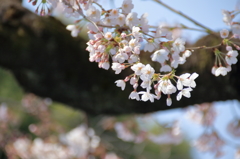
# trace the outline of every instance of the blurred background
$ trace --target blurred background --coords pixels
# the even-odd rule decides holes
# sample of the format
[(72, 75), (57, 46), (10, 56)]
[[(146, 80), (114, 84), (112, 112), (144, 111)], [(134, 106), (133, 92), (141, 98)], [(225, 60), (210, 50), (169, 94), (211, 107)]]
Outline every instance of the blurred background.
[[(77, 159), (165, 159), (212, 159), (216, 158), (225, 159), (236, 159), (240, 158), (240, 104), (238, 100), (233, 100), (209, 102), (193, 105), (187, 107), (142, 114), (133, 113), (122, 115), (89, 114), (81, 110), (70, 107), (62, 102), (56, 102), (50, 98), (46, 97), (40, 97), (22, 87), (23, 83), (16, 80), (16, 75), (10, 70), (2, 67), (0, 70), (0, 138), (0, 159), (10, 158), (15, 159), (19, 158), (28, 159), (33, 158), (40, 159), (45, 158), (60, 159), (64, 158)], [(217, 32), (223, 29), (231, 29), (222, 22), (222, 9), (231, 10), (239, 9), (240, 5), (240, 1), (236, 0), (214, 0), (210, 1), (198, 0), (193, 1), (189, 0), (172, 0), (163, 2), (176, 9), (182, 12), (206, 26)], [(181, 24), (193, 28), (199, 28), (187, 20), (150, 0), (133, 0), (134, 7), (133, 11), (137, 12), (140, 15), (146, 12), (149, 14), (148, 18), (151, 25), (158, 25), (163, 22), (173, 26)], [(184, 30), (181, 35), (190, 43), (194, 43), (201, 38), (207, 35), (203, 32), (188, 30)], [(118, 0), (112, 1), (106, 0), (98, 1), (108, 9), (121, 6), (122, 2)], [(57, 11), (52, 14), (66, 24), (74, 23), (75, 19), (68, 19)], [(25, 0), (23, 0), (23, 6), (34, 12), (35, 8)], [(83, 32), (81, 35), (86, 40), (87, 34)], [(239, 21), (238, 17), (235, 21)]]

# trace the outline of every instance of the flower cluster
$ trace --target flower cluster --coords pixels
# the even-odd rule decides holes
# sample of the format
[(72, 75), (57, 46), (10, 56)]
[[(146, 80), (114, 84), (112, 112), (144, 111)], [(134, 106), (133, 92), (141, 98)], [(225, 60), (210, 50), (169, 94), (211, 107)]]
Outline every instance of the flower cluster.
[[(107, 11), (103, 9), (101, 16), (99, 10), (91, 4), (86, 11), (86, 18), (92, 22), (87, 25), (89, 37), (90, 39), (86, 50), (89, 51), (89, 60), (92, 62), (97, 62), (99, 67), (107, 70), (111, 67), (115, 72), (116, 75), (120, 73), (125, 69), (130, 67), (134, 74), (129, 75), (123, 80), (118, 80), (114, 83), (124, 91), (127, 82), (129, 81), (133, 88), (133, 90), (130, 94), (129, 98), (138, 100), (154, 102), (154, 99), (160, 99), (162, 93), (167, 95), (167, 105), (169, 106), (173, 103), (170, 95), (174, 93), (178, 90), (180, 91), (177, 96), (177, 100), (180, 100), (184, 96), (190, 98), (190, 92), (196, 85), (195, 80), (198, 76), (197, 72), (191, 75), (187, 73), (180, 76), (175, 76), (175, 70), (179, 64), (184, 64), (187, 58), (191, 55), (191, 51), (185, 49), (185, 42), (182, 38), (173, 39), (170, 30), (168, 30), (166, 25), (161, 25), (154, 29), (150, 29), (147, 18), (147, 14), (143, 14), (139, 18), (137, 13), (131, 11), (133, 7), (132, 1), (128, 1), (124, 0), (121, 8), (113, 9)], [(151, 56), (151, 60), (160, 64), (159, 74), (150, 64), (142, 64), (140, 56), (140, 49), (143, 47), (145, 52), (153, 52)], [(72, 31), (72, 35), (76, 36), (78, 32), (76, 25), (68, 25), (67, 29)], [(173, 79), (178, 78), (177, 87), (172, 84)], [(137, 92), (138, 85), (147, 91)], [(150, 91), (154, 89), (153, 93)]]
[[(129, 75), (124, 79), (120, 79), (115, 82), (117, 86), (124, 90), (128, 80), (134, 89), (130, 94), (128, 98), (137, 100), (154, 102), (155, 99), (160, 99), (163, 93), (168, 97), (166, 102), (169, 107), (172, 103), (172, 99), (170, 95), (179, 91), (176, 97), (178, 101), (184, 96), (188, 98), (192, 96), (190, 92), (196, 87), (195, 79), (198, 77), (198, 73), (186, 73), (179, 76), (175, 74), (178, 66), (185, 63), (188, 57), (190, 57), (194, 49), (186, 49), (184, 40), (178, 36), (174, 35), (173, 29), (166, 24), (161, 24), (158, 26), (153, 26), (148, 23), (148, 14), (146, 13), (139, 16), (137, 12), (132, 12), (134, 5), (131, 0), (123, 0), (122, 5), (117, 8), (107, 10), (95, 0), (42, 0), (42, 3), (47, 3), (55, 7), (59, 4), (63, 8), (62, 12), (66, 14), (66, 16), (76, 18), (76, 23), (68, 25), (66, 29), (70, 31), (72, 36), (76, 38), (83, 27), (83, 18), (88, 22), (87, 26), (89, 38), (86, 49), (89, 53), (89, 58), (90, 62), (97, 62), (99, 67), (107, 70), (111, 68), (117, 75), (129, 67), (133, 73)], [(212, 73), (216, 76), (222, 75), (225, 76), (231, 69), (231, 65), (237, 63), (238, 52), (233, 47), (240, 49), (238, 45), (231, 41), (231, 38), (240, 38), (240, 24), (232, 20), (238, 12), (230, 12), (223, 9), (223, 20), (226, 25), (230, 26), (232, 30), (233, 36), (228, 39), (229, 31), (225, 29), (220, 31), (220, 35), (224, 39), (220, 45), (209, 48), (214, 49), (215, 59), (215, 63), (212, 69)], [(150, 56), (151, 62), (147, 63), (146, 60), (141, 60), (142, 54), (149, 54), (146, 52), (150, 52)], [(224, 53), (217, 48), (222, 45), (226, 45), (227, 53)], [(159, 69), (151, 66), (155, 62), (159, 63)], [(201, 48), (206, 48), (208, 47), (198, 47)]]
[[(224, 10), (222, 11), (223, 17), (223, 22), (227, 25), (231, 27), (232, 33), (233, 34), (232, 37), (228, 38), (229, 36), (229, 31), (226, 29), (224, 29), (220, 31), (220, 35), (223, 39), (222, 44), (226, 46), (226, 49), (227, 53), (224, 53), (220, 51), (217, 49), (216, 48), (214, 52), (215, 54), (215, 64), (212, 68), (212, 74), (216, 75), (214, 76), (218, 76), (220, 75), (224, 76), (229, 72), (231, 71), (231, 65), (237, 63), (238, 50), (240, 50), (240, 47), (232, 41), (229, 40), (233, 38), (240, 39), (240, 24), (236, 22), (233, 21), (233, 19), (237, 13), (233, 12), (229, 12), (229, 11)], [(235, 50), (234, 50), (232, 46), (234, 46), (237, 50)]]

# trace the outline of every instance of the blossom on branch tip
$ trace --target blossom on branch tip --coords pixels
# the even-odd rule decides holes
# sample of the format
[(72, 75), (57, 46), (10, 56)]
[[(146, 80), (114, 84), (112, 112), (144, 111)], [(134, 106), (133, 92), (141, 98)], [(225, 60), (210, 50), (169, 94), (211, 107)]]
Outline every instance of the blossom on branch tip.
[(229, 34), (229, 31), (226, 29), (224, 29), (220, 31), (220, 34), (221, 38), (227, 38)]
[(172, 45), (173, 47), (173, 49), (174, 51), (179, 53), (185, 50), (185, 46), (183, 45), (185, 45), (185, 41), (179, 38), (177, 38)]
[(132, 0), (124, 0), (122, 4), (122, 12), (126, 14), (129, 13), (130, 13), (134, 6), (132, 2)]
[(226, 61), (228, 65), (236, 64), (238, 60), (237, 59), (236, 57), (238, 56), (238, 52), (235, 50), (230, 50), (227, 54), (225, 58)]
[(136, 99), (138, 102), (140, 99), (139, 95), (136, 91), (132, 91), (129, 96), (130, 99)]
[(91, 20), (94, 22), (98, 22), (100, 19), (101, 14), (100, 11), (93, 6), (90, 6), (86, 12), (86, 16)]
[(115, 72), (115, 74), (119, 74), (124, 68), (125, 70), (125, 66), (119, 63), (114, 62), (113, 64), (112, 62), (112, 67), (111, 67)]
[(145, 65), (141, 63), (136, 63), (138, 64), (133, 64), (135, 65), (131, 66), (131, 68), (134, 72), (136, 75), (141, 75), (142, 71), (142, 70), (145, 66)]
[(150, 93), (148, 89), (147, 92), (142, 91), (137, 94), (142, 94), (141, 99), (141, 100), (145, 102), (149, 100), (153, 103), (154, 101), (155, 95)]
[(124, 80), (118, 80), (116, 81), (115, 82), (117, 87), (121, 87), (122, 91), (123, 89), (124, 91), (126, 84)]
[(125, 24), (125, 15), (123, 14), (119, 14), (119, 15), (116, 20), (118, 21), (116, 21), (117, 25), (122, 26)]
[(226, 10), (222, 10), (223, 18), (223, 22), (227, 25), (231, 25), (232, 19), (232, 17), (229, 11)]
[(135, 12), (131, 12), (133, 13), (129, 13), (126, 18), (125, 21), (126, 25), (130, 27), (131, 29), (133, 26), (137, 26), (139, 23), (139, 19), (137, 17), (138, 14)]
[(226, 67), (220, 66), (222, 67), (218, 67), (215, 72), (215, 76), (219, 76), (220, 75), (225, 76), (227, 73), (228, 72)]
[(152, 54), (151, 58), (153, 62), (154, 61), (158, 62), (162, 64), (167, 60), (170, 58), (168, 57), (169, 51), (165, 49), (161, 49), (156, 51)]
[(178, 90), (182, 90), (183, 88), (183, 86), (189, 86), (190, 84), (190, 80), (189, 79), (190, 73), (186, 73), (181, 75), (180, 75), (177, 82), (177, 86)]
[(150, 66), (152, 65), (148, 64), (143, 68), (141, 70), (141, 76), (140, 77), (143, 81), (151, 79), (153, 75), (155, 72), (155, 70)]
[(108, 40), (112, 39), (112, 33), (111, 32), (107, 32), (107, 34), (106, 32), (104, 37)]
[(140, 39), (138, 38), (142, 37), (142, 33), (138, 32), (140, 31), (140, 28), (138, 27), (133, 26), (132, 29), (132, 34), (136, 39)]
[(195, 88), (196, 87), (196, 83), (195, 80), (199, 75), (197, 73), (193, 73), (189, 78), (190, 82), (190, 86), (189, 84), (190, 87)]
[(188, 98), (192, 97), (191, 96), (190, 91), (192, 91), (192, 88), (188, 87), (190, 88), (185, 88), (180, 91), (177, 96), (177, 100), (179, 101), (182, 97), (183, 96), (187, 97)]

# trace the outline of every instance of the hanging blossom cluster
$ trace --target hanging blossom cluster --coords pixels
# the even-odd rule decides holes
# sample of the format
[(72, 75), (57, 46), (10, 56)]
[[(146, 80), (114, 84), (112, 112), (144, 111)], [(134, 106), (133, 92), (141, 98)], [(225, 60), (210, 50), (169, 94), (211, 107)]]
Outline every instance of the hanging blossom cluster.
[[(212, 68), (212, 74), (216, 75), (214, 76), (218, 76), (220, 75), (225, 76), (229, 71), (230, 73), (232, 64), (236, 64), (238, 60), (237, 59), (238, 53), (237, 49), (238, 50), (240, 50), (240, 47), (232, 41), (229, 41), (233, 38), (238, 39), (240, 39), (240, 26), (239, 22), (234, 22), (233, 20), (236, 14), (238, 14), (238, 12), (233, 12), (235, 11), (230, 12), (225, 10), (222, 11), (223, 17), (223, 21), (226, 25), (230, 26), (233, 35), (229, 38), (229, 31), (226, 29), (224, 29), (220, 31), (220, 35), (223, 39), (222, 44), (226, 46), (226, 51), (227, 53), (222, 52), (217, 49), (216, 48), (214, 52), (215, 54), (215, 63), (213, 67)], [(232, 46), (234, 46), (237, 50), (235, 50), (234, 50)]]
[[(193, 51), (185, 48), (185, 40), (179, 38), (173, 38), (173, 34), (170, 27), (166, 24), (162, 24), (156, 27), (152, 27), (148, 24), (147, 13), (140, 16), (135, 12), (132, 12), (134, 5), (131, 0), (123, 0), (122, 6), (114, 9), (106, 10), (98, 3), (93, 0), (48, 0), (44, 3), (48, 3), (55, 7), (60, 3), (66, 16), (80, 19), (74, 24), (69, 25), (65, 28), (70, 31), (72, 36), (77, 37), (82, 28), (83, 19), (89, 22), (87, 26), (90, 40), (88, 41), (86, 50), (89, 52), (89, 58), (90, 62), (97, 62), (99, 67), (107, 70), (111, 68), (117, 74), (128, 68), (133, 72), (124, 79), (120, 79), (115, 82), (117, 86), (124, 90), (127, 82), (129, 82), (133, 89), (129, 96), (130, 99), (154, 102), (155, 99), (159, 100), (164, 93), (167, 97), (166, 103), (169, 107), (172, 103), (171, 95), (177, 92), (176, 99), (179, 101), (184, 96), (190, 99), (191, 93), (196, 86), (195, 80), (199, 75), (196, 73), (187, 73), (180, 75), (176, 75), (176, 70), (180, 64), (184, 64)], [(229, 31), (223, 29), (220, 33), (223, 40), (222, 45), (226, 45), (227, 53), (223, 53), (216, 48), (219, 46), (213, 47), (216, 58), (215, 63), (212, 69), (212, 73), (216, 76), (225, 75), (231, 70), (231, 65), (236, 64), (237, 60), (238, 52), (231, 47), (232, 45), (238, 49), (240, 48), (229, 39), (234, 38), (240, 38), (240, 24), (232, 21), (234, 17), (234, 12), (223, 11), (224, 16), (223, 21), (232, 28), (234, 36), (228, 39)], [(142, 49), (146, 52), (150, 52), (151, 61), (159, 63), (159, 70), (146, 63), (141, 59)]]

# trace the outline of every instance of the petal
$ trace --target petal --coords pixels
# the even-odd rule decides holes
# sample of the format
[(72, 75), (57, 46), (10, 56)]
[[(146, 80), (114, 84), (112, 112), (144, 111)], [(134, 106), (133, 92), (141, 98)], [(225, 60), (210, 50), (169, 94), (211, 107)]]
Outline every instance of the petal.
[(195, 79), (199, 76), (197, 73), (193, 73), (190, 78), (190, 79), (194, 80)]
[(182, 91), (180, 91), (177, 96), (177, 100), (179, 101), (182, 97)]
[(183, 96), (187, 97), (188, 98), (192, 97), (191, 96), (190, 92), (189, 91), (185, 89), (186, 90), (181, 91), (183, 92)]
[(180, 79), (178, 79), (177, 84), (177, 88), (178, 90), (182, 90), (183, 88), (182, 81), (181, 83)]

